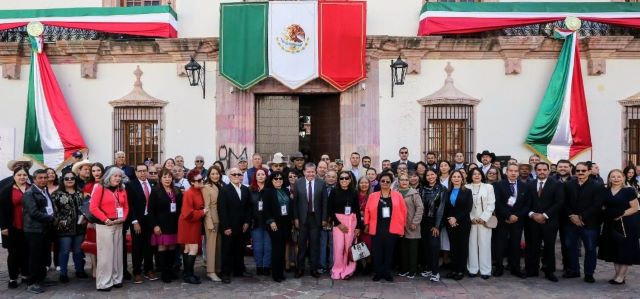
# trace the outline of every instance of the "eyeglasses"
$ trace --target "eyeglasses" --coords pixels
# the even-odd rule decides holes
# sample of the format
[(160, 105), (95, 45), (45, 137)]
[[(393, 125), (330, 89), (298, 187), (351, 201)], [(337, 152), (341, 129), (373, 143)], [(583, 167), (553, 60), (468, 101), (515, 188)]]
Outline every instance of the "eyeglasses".
[(338, 179), (342, 181), (343, 180), (350, 180), (350, 177), (341, 177)]
[(497, 173), (495, 172), (488, 172), (487, 175), (497, 175)]
[(275, 177), (271, 179), (274, 181), (281, 181), (284, 179), (281, 177)]
[(400, 154), (408, 154), (408, 151), (401, 151)]
[(202, 178), (194, 180), (194, 183), (202, 183), (203, 181), (203, 179)]
[(149, 174), (154, 175), (158, 174), (158, 172), (149, 172)]
[(196, 163), (204, 163), (204, 160), (195, 160)]
[(230, 176), (242, 176), (242, 174), (240, 173), (234, 173), (230, 174)]
[(75, 177), (64, 177), (64, 181), (74, 181), (75, 179)]
[(576, 173), (585, 173), (589, 170), (582, 169), (576, 169)]
[(391, 183), (391, 181), (389, 180), (381, 180), (380, 183), (387, 184)]

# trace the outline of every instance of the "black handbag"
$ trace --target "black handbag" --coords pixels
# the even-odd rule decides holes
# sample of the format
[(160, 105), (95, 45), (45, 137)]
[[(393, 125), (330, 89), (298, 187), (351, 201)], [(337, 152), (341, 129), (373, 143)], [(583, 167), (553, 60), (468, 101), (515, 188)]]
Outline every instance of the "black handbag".
[[(101, 220), (94, 216), (90, 211), (90, 206), (91, 198), (90, 196), (86, 196), (82, 206), (81, 211), (84, 216), (89, 223), (98, 224), (104, 224)], [(104, 187), (102, 187), (102, 195), (104, 195)]]

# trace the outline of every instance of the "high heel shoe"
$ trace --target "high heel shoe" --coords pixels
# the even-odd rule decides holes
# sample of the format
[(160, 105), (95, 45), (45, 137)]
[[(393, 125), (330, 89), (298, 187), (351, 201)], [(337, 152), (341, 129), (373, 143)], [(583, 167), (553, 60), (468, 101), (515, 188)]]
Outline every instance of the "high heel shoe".
[(625, 284), (625, 280), (624, 280), (621, 282), (616, 281), (615, 279), (611, 279), (610, 281), (609, 279), (609, 284), (616, 285), (621, 285)]

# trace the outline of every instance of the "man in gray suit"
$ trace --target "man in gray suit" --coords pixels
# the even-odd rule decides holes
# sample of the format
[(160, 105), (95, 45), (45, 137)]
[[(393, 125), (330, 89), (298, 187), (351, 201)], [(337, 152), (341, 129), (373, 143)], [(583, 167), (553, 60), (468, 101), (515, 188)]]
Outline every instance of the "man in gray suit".
[(306, 163), (304, 169), (304, 177), (299, 179), (296, 183), (292, 191), (295, 197), (293, 214), (295, 227), (299, 229), (298, 248), (299, 249), (297, 258), (298, 270), (294, 277), (299, 278), (303, 276), (305, 267), (305, 257), (309, 250), (309, 259), (311, 271), (311, 275), (317, 279), (320, 275), (318, 271), (319, 255), (320, 231), (322, 227), (326, 226), (327, 215), (326, 210), (327, 197), (326, 186), (324, 181), (316, 177), (316, 165), (313, 163)]

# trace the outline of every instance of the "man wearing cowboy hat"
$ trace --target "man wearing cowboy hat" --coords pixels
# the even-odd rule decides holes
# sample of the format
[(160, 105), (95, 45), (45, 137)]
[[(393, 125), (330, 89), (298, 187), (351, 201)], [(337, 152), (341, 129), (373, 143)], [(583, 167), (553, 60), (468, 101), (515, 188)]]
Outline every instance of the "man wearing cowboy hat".
[(482, 153), (478, 153), (476, 157), (478, 161), (482, 163), (481, 169), (484, 174), (486, 175), (493, 162), (495, 159), (495, 153), (484, 150)]
[(283, 159), (283, 154), (279, 152), (278, 152), (273, 155), (273, 157), (272, 161), (268, 162), (268, 165), (270, 173), (277, 172), (279, 172), (286, 176), (287, 173), (288, 175), (288, 170), (286, 162)]
[(76, 183), (80, 191), (81, 190), (82, 190), (86, 184), (87, 183), (88, 183), (91, 177), (91, 167), (92, 163), (88, 160), (85, 160), (87, 159), (74, 163), (72, 168), (71, 169), (72, 172), (77, 175), (77, 179)]
[(304, 168), (305, 160), (303, 154), (300, 152), (296, 152), (290, 156), (290, 161), (294, 164), (292, 169), (290, 170), (292, 171), (300, 178), (304, 176)]
[(67, 171), (72, 172), (72, 168), (74, 164), (83, 160), (83, 154), (81, 151), (77, 151), (72, 154), (72, 156), (73, 160), (61, 170), (61, 172), (65, 172)]

